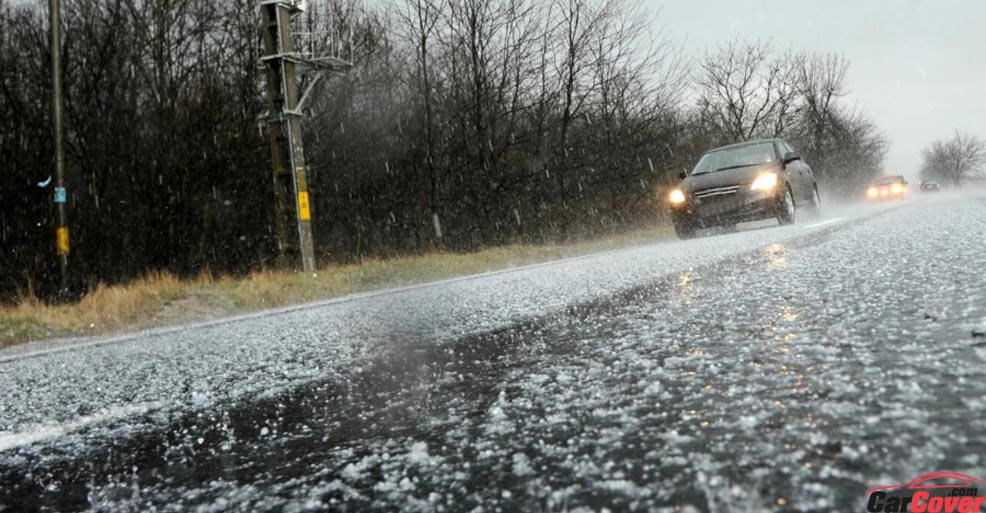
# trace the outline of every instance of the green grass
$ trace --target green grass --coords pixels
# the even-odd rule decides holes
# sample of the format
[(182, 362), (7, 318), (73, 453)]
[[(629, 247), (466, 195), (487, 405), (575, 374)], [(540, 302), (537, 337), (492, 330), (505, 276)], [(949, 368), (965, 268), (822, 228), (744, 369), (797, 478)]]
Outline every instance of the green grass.
[(49, 338), (63, 334), (53, 327), (33, 319), (11, 316), (0, 317), (0, 348), (20, 341)]

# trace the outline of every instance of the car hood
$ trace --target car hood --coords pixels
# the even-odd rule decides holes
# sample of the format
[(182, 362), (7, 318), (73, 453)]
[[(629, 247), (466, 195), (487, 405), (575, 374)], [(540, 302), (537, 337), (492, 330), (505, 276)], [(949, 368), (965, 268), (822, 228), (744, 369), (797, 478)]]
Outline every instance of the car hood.
[(748, 184), (752, 182), (758, 174), (766, 170), (777, 171), (777, 167), (761, 166), (755, 165), (747, 167), (689, 176), (684, 179), (681, 184), (681, 188), (686, 192), (693, 192), (713, 188)]

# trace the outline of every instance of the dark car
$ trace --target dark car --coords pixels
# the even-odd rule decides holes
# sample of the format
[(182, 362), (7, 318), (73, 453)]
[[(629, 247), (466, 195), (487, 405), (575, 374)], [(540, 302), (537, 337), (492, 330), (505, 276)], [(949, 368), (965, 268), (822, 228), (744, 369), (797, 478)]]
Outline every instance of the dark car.
[(939, 184), (937, 182), (930, 180), (925, 180), (920, 183), (920, 192), (940, 192), (941, 189)]
[(816, 215), (820, 208), (820, 197), (812, 170), (786, 141), (779, 139), (767, 139), (740, 143), (711, 150), (703, 154), (692, 171), (682, 176), (682, 181), (669, 195), (671, 215), (677, 235), (682, 239), (691, 238), (697, 229), (721, 226), (733, 226), (742, 222), (776, 217), (781, 225), (795, 222), (796, 209), (804, 207)]

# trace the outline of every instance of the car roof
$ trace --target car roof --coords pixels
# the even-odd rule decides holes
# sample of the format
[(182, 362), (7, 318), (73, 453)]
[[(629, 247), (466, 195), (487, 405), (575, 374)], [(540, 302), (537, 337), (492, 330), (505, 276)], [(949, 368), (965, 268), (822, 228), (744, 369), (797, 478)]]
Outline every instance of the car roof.
[(772, 142), (778, 142), (783, 141), (783, 139), (777, 138), (766, 138), (762, 139), (758, 139), (740, 142), (718, 147), (707, 150), (705, 153), (709, 153), (728, 149), (761, 143)]
[(872, 179), (870, 183), (874, 184), (879, 181), (885, 181), (906, 182), (906, 179), (901, 175), (892, 175), (886, 174), (884, 175), (880, 175)]

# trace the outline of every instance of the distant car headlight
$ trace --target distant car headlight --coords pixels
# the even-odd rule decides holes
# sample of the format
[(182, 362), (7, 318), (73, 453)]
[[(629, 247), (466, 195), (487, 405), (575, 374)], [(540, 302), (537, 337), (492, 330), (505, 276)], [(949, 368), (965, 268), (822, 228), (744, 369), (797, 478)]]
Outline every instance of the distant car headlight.
[(871, 187), (869, 188), (868, 188), (866, 193), (868, 197), (873, 198), (878, 196), (879, 192), (877, 188), (875, 187)]
[(765, 191), (774, 189), (776, 187), (778, 178), (776, 173), (772, 172), (763, 172), (753, 182), (751, 185), (751, 190), (756, 191)]
[(683, 203), (687, 200), (684, 193), (681, 189), (677, 189), (672, 190), (669, 196), (669, 200), (671, 204), (675, 204), (675, 205)]

